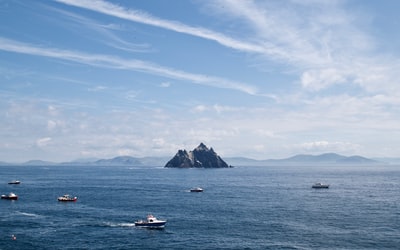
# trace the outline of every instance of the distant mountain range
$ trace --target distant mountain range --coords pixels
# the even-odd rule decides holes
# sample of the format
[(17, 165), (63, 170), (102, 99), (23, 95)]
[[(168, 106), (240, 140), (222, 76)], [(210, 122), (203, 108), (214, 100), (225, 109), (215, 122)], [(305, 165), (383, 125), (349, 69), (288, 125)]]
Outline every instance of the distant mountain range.
[(262, 166), (281, 165), (350, 165), (373, 164), (387, 164), (391, 162), (371, 159), (360, 156), (345, 156), (333, 153), (327, 153), (325, 154), (316, 155), (302, 154), (296, 155), (288, 158), (280, 159), (257, 160), (246, 158), (231, 158), (233, 165)]
[[(360, 156), (345, 156), (333, 153), (327, 153), (325, 154), (316, 155), (302, 154), (296, 155), (288, 158), (280, 159), (257, 160), (243, 157), (225, 157), (224, 159), (229, 165), (236, 166), (273, 166), (296, 165), (357, 165), (390, 164), (400, 164), (400, 158), (383, 158), (371, 159)], [(164, 166), (172, 157), (143, 157), (119, 156), (111, 159), (82, 159), (69, 162), (64, 162), (60, 163), (37, 160), (33, 160), (23, 163), (14, 163), (0, 162), (0, 165), (25, 165), (36, 166), (40, 165), (49, 166), (65, 165), (86, 166), (157, 166)]]

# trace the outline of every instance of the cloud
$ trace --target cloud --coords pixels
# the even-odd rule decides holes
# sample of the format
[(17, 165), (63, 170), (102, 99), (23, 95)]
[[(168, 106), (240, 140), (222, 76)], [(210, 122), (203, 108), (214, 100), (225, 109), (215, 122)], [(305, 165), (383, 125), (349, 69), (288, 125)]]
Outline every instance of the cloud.
[(134, 150), (130, 149), (120, 149), (118, 150), (117, 151), (117, 155), (120, 156), (127, 156), (132, 155), (136, 152)]
[(330, 68), (331, 69), (311, 70), (307, 71), (302, 74), (301, 79), (301, 83), (304, 88), (317, 91), (327, 87), (333, 84), (342, 83), (343, 83), (347, 80), (345, 76), (343, 76), (343, 72), (339, 71), (338, 69)]
[[(68, 18), (67, 22), (70, 27), (76, 32), (81, 32), (85, 27), (89, 29), (85, 30), (81, 35), (97, 41), (100, 41), (109, 46), (114, 48), (130, 52), (148, 52), (152, 50), (148, 44), (138, 44), (129, 42), (123, 39), (119, 36), (115, 35), (115, 31), (120, 31), (124, 30), (123, 26), (112, 23), (108, 23), (104, 24), (92, 19), (67, 11), (47, 6), (47, 8), (51, 11), (57, 12), (62, 15), (57, 15), (57, 22), (62, 22), (63, 20), (61, 16)], [(93, 31), (97, 34), (88, 33), (88, 31)], [(76, 23), (74, 28), (73, 23)], [(102, 39), (104, 36), (105, 40)]]
[[(125, 7), (101, 0), (55, 0), (58, 2), (77, 7), (86, 9), (122, 19), (149, 25), (214, 41), (226, 47), (246, 52), (271, 56), (277, 59), (282, 59), (290, 61), (299, 61), (303, 62), (305, 57), (315, 64), (319, 64), (327, 56), (321, 57), (318, 47), (322, 47), (326, 49), (326, 45), (323, 41), (324, 36), (310, 40), (304, 39), (303, 35), (307, 35), (306, 38), (311, 38), (310, 34), (305, 33), (307, 29), (299, 28), (305, 24), (310, 26), (316, 23), (320, 24), (341, 25), (344, 27), (349, 24), (345, 22), (337, 22), (337, 20), (345, 20), (346, 16), (340, 12), (331, 10), (336, 8), (338, 4), (330, 4), (329, 9), (335, 16), (330, 15), (314, 14), (309, 22), (297, 22), (304, 13), (296, 13), (293, 8), (283, 11), (284, 8), (276, 7), (252, 1), (218, 1), (214, 4), (207, 2), (204, 4), (211, 6), (224, 5), (223, 12), (225, 16), (229, 14), (235, 22), (241, 20), (254, 30), (252, 34), (246, 33), (246, 35), (251, 35), (250, 39), (251, 43), (246, 42), (233, 38), (212, 30), (201, 27), (187, 25), (177, 21), (168, 20), (156, 17), (143, 11)], [(317, 32), (326, 32), (318, 26), (311, 35), (318, 35)], [(308, 14), (314, 11), (310, 10)]]
[(256, 131), (255, 129), (255, 134), (256, 134), (263, 137), (272, 138), (279, 138), (279, 136), (275, 133), (272, 131), (264, 129), (257, 129)]
[(191, 35), (215, 41), (227, 47), (250, 52), (257, 52), (259, 53), (265, 51), (264, 47), (254, 44), (247, 43), (237, 40), (214, 31), (199, 27), (195, 27), (187, 25), (174, 21), (167, 20), (155, 17), (143, 11), (132, 9), (128, 9), (118, 5), (109, 2), (98, 0), (55, 0), (65, 4), (87, 9), (123, 19), (150, 25), (177, 32)]
[(167, 143), (164, 138), (154, 138), (152, 141), (154, 145), (154, 148), (158, 148), (161, 149), (167, 145)]
[[(233, 1), (227, 0), (216, 2), (225, 8), (219, 8), (219, 13), (226, 18), (229, 17), (231, 21), (240, 22), (248, 28), (246, 34), (254, 43), (263, 45), (264, 50), (258, 53), (267, 59), (280, 61), (284, 63), (303, 65), (304, 63), (316, 65), (326, 64), (329, 59), (326, 52), (326, 44), (321, 39), (325, 37), (315, 35), (322, 35), (325, 31), (319, 27), (318, 19), (314, 19), (316, 14), (310, 14), (316, 8), (309, 8), (312, 9), (305, 14), (306, 10), (297, 7), (293, 4), (275, 2), (245, 1)], [(210, 6), (215, 9), (217, 6), (211, 4)]]
[(268, 67), (270, 61), (285, 65), (287, 74), (298, 74), (301, 85), (305, 90), (320, 91), (337, 84), (357, 85), (368, 91), (400, 92), (396, 79), (400, 78), (397, 68), (400, 63), (398, 59), (389, 55), (382, 55), (379, 49), (377, 38), (371, 35), (368, 29), (370, 20), (367, 13), (349, 11), (350, 4), (345, 1), (250, 1), (220, 0), (218, 1), (207, 2), (207, 6), (214, 12), (216, 17), (220, 16), (232, 22), (238, 23), (240, 19), (247, 30), (246, 35), (253, 43), (262, 44), (264, 48), (269, 48), (257, 53)]
[(98, 67), (111, 68), (125, 70), (133, 70), (162, 76), (174, 79), (191, 81), (192, 83), (219, 88), (231, 89), (243, 92), (254, 96), (257, 92), (255, 87), (223, 78), (212, 76), (191, 73), (165, 67), (152, 63), (135, 59), (128, 60), (113, 56), (97, 54), (91, 54), (66, 50), (40, 47), (0, 37), (0, 50), (30, 55), (54, 58), (61, 60), (66, 60)]
[(57, 126), (57, 122), (52, 120), (50, 120), (47, 122), (47, 126), (48, 130), (54, 130)]
[(258, 145), (254, 145), (253, 148), (255, 151), (260, 152), (265, 152), (265, 145), (259, 144)]
[(196, 113), (201, 113), (207, 110), (208, 108), (207, 106), (203, 105), (197, 105), (191, 110)]
[[(399, 91), (397, 81), (399, 74), (394, 68), (379, 65), (375, 62), (385, 60), (387, 65), (399, 65), (399, 59), (386, 60), (381, 55), (378, 59), (374, 52), (376, 41), (365, 29), (367, 20), (361, 13), (347, 11), (346, 1), (292, 1), (288, 2), (276, 1), (240, 1), (230, 0), (202, 1), (198, 3), (207, 7), (209, 14), (241, 27), (240, 31), (241, 37), (246, 36), (246, 41), (239, 40), (218, 32), (201, 27), (187, 25), (177, 21), (159, 18), (140, 10), (129, 8), (102, 0), (93, 1), (89, 0), (56, 0), (61, 3), (101, 13), (126, 20), (132, 21), (198, 37), (216, 42), (223, 46), (260, 57), (265, 64), (271, 61), (291, 67), (286, 70), (287, 74), (298, 74), (301, 85), (305, 90), (320, 91), (337, 84), (358, 85), (369, 91), (376, 91), (380, 88), (387, 92)], [(208, 80), (215, 86), (219, 81), (222, 88), (231, 88), (230, 83), (214, 77)], [(239, 88), (248, 93), (255, 94), (256, 90), (239, 84)], [(191, 76), (204, 83), (205, 78)], [(276, 98), (272, 94), (269, 98)]]
[(36, 145), (39, 147), (44, 147), (48, 145), (52, 140), (52, 138), (48, 137), (43, 137), (45, 138), (41, 138), (36, 141)]
[(160, 85), (160, 87), (167, 88), (171, 86), (171, 83), (169, 82), (162, 82)]
[(53, 116), (58, 114), (58, 109), (53, 105), (48, 105), (48, 112), (50, 115), (54, 115)]
[(190, 110), (195, 113), (202, 113), (206, 111), (212, 111), (219, 115), (223, 113), (234, 113), (238, 111), (245, 110), (241, 107), (237, 107), (224, 105), (217, 104), (211, 105), (205, 105), (199, 104), (201, 105), (197, 105)]
[(88, 91), (93, 92), (98, 92), (103, 91), (108, 89), (108, 87), (104, 86), (94, 86), (96, 87), (88, 88)]
[[(60, 120), (48, 120), (47, 123), (47, 130), (53, 132), (54, 132), (58, 129), (66, 129), (66, 127), (67, 127), (65, 122)], [(45, 119), (45, 117), (42, 118)]]

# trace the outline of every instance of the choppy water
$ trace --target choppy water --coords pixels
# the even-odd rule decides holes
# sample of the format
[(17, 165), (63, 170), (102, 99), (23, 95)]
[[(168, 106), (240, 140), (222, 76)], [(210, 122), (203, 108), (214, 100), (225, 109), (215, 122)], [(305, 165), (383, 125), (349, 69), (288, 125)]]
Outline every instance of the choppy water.
[[(400, 166), (371, 167), (241, 167), (230, 169), (182, 169), (111, 167), (0, 167), (0, 194), (12, 191), (19, 195), (19, 201), (0, 200), (0, 249), (399, 249), (400, 242)], [(134, 226), (134, 221), (145, 217), (149, 213), (168, 220), (166, 228), (162, 230), (139, 229)], [(77, 203), (59, 203), (56, 198), (66, 193), (78, 196)], [(331, 184), (330, 189), (316, 190), (310, 187), (316, 180)], [(204, 193), (191, 193), (187, 190), (197, 186), (204, 188)], [(21, 185), (8, 185), (7, 182), (15, 179), (21, 180)], [(17, 240), (12, 240), (11, 235), (15, 235)]]

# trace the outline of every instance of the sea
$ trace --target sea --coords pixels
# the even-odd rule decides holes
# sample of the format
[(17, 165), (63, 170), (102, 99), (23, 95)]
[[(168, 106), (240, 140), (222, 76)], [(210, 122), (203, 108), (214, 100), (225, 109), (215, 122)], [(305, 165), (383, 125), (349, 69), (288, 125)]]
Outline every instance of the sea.
[[(288, 166), (238, 167), (223, 169), (168, 169), (159, 167), (97, 166), (0, 166), (0, 194), (16, 193), (19, 197), (17, 201), (0, 200), (0, 249), (173, 249), (400, 249), (400, 166), (384, 165), (380, 166)], [(149, 214), (168, 221), (165, 228), (160, 230), (135, 227), (134, 221), (145, 218)], [(56, 197), (68, 194), (79, 197), (76, 202), (58, 202)], [(330, 183), (329, 189), (314, 189), (310, 187), (316, 182)], [(201, 193), (189, 193), (192, 187), (200, 187), (205, 190)], [(9, 185), (8, 181), (21, 180), (20, 185)]]

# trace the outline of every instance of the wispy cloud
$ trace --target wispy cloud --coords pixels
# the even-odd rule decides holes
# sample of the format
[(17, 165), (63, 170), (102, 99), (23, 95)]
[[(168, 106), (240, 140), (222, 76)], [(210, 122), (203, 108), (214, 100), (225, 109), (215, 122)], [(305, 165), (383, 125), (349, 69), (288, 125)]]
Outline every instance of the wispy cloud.
[(230, 48), (251, 52), (261, 53), (265, 52), (265, 47), (256, 44), (248, 43), (234, 39), (225, 35), (211, 30), (200, 27), (194, 27), (175, 21), (167, 20), (155, 17), (143, 11), (125, 8), (121, 6), (108, 2), (100, 0), (57, 0), (55, 1), (74, 6), (91, 10), (97, 12), (127, 20), (128, 20), (154, 26), (173, 31), (187, 34), (206, 39), (212, 40)]
[(160, 85), (160, 87), (165, 88), (167, 88), (171, 86), (171, 83), (169, 82), (162, 82)]
[[(222, 0), (205, 3), (210, 6), (223, 5), (223, 16), (230, 16), (236, 22), (241, 21), (253, 30), (253, 34), (245, 33), (250, 36), (251, 43), (233, 38), (206, 28), (190, 26), (177, 21), (162, 19), (140, 10), (131, 9), (102, 0), (55, 0), (61, 3), (87, 9), (93, 11), (131, 21), (145, 24), (214, 41), (224, 46), (237, 50), (272, 56), (277, 59), (287, 62), (308, 62), (308, 64), (318, 65), (330, 63), (331, 57), (331, 51), (334, 46), (332, 42), (339, 39), (334, 37), (332, 33), (340, 29), (348, 34), (353, 27), (347, 28), (350, 24), (347, 15), (339, 9), (337, 2), (329, 4), (329, 13), (320, 5), (328, 5), (322, 3), (313, 6), (308, 5), (300, 11), (292, 8), (286, 9), (253, 1), (242, 1)], [(361, 38), (355, 41), (346, 41), (355, 45), (360, 49), (360, 44), (368, 44), (368, 39), (356, 30), (352, 30), (352, 35), (346, 40)], [(316, 14), (306, 15), (308, 19), (304, 18), (304, 9), (310, 7), (309, 14), (317, 8), (321, 11)], [(297, 7), (304, 6), (304, 3), (298, 3)]]
[[(322, 2), (310, 4), (298, 2), (287, 3), (271, 2), (221, 0), (217, 2), (224, 5), (223, 12), (226, 16), (230, 16), (232, 20), (240, 20), (253, 30), (252, 36), (253, 40), (263, 44), (267, 48), (273, 48), (273, 50), (265, 51), (264, 55), (271, 59), (277, 60), (295, 67), (300, 71), (311, 68), (317, 71), (321, 68), (322, 72), (317, 81), (326, 75), (326, 68), (334, 68), (339, 74), (343, 74), (336, 69), (342, 62), (348, 59), (347, 53), (353, 56), (361, 50), (371, 47), (371, 39), (363, 34), (363, 32), (356, 28), (352, 22), (351, 18), (346, 12), (342, 10), (339, 2), (330, 1), (329, 5)], [(305, 86), (310, 86), (310, 77), (307, 83)]]
[(56, 58), (60, 60), (66, 60), (98, 67), (140, 71), (152, 74), (160, 75), (166, 77), (181, 80), (187, 80), (193, 83), (214, 87), (238, 90), (252, 95), (256, 94), (256, 88), (252, 86), (218, 77), (191, 73), (165, 67), (152, 63), (134, 59), (128, 60), (113, 56), (97, 54), (90, 54), (86, 53), (35, 46), (28, 44), (0, 37), (0, 50), (24, 54), (46, 57)]
[[(68, 20), (68, 25), (76, 32), (81, 31), (81, 35), (96, 40), (96, 42), (100, 41), (107, 45), (116, 49), (122, 50), (130, 52), (151, 52), (152, 50), (149, 44), (138, 44), (130, 42), (126, 40), (115, 34), (115, 32), (119, 32), (124, 30), (123, 26), (112, 23), (103, 23), (97, 20), (92, 19), (75, 13), (57, 8), (51, 7), (47, 7), (49, 10), (60, 14)], [(87, 29), (96, 33), (94, 36), (92, 33), (88, 34), (86, 30), (82, 33), (83, 27), (87, 27)], [(60, 17), (57, 21), (62, 22)], [(72, 26), (72, 23), (75, 23), (75, 26)]]
[(227, 112), (231, 112), (231, 113), (243, 111), (245, 110), (244, 108), (240, 107), (225, 106), (223, 105), (215, 104), (211, 106), (204, 105), (200, 104), (201, 105), (196, 105), (196, 106), (192, 108), (192, 112), (197, 113), (201, 113), (206, 111), (210, 111), (214, 112), (218, 114), (226, 113)]
[(370, 21), (367, 13), (349, 12), (346, 1), (293, 1), (289, 4), (285, 2), (220, 0), (216, 1), (219, 5), (223, 4), (224, 8), (217, 9), (225, 16), (230, 16), (232, 21), (242, 20), (254, 32), (248, 36), (258, 44), (262, 44), (273, 49), (259, 56), (266, 56), (267, 60), (274, 60), (290, 66), (286, 70), (293, 72), (299, 76), (298, 81), (305, 90), (316, 92), (329, 88), (335, 85), (359, 86), (367, 92), (374, 93), (400, 94), (396, 78), (400, 77), (397, 68), (400, 64), (400, 60), (390, 55), (382, 54), (377, 45), (377, 37), (373, 36), (368, 29), (366, 23)]
[(39, 147), (42, 147), (46, 146), (50, 143), (52, 139), (49, 137), (44, 137), (46, 138), (41, 138), (36, 141), (36, 145)]
[[(246, 35), (246, 40), (236, 39), (221, 33), (202, 27), (192, 26), (173, 20), (162, 19), (140, 10), (129, 8), (102, 0), (55, 0), (58, 2), (77, 7), (86, 9), (130, 21), (149, 25), (214, 41), (229, 48), (262, 57), (266, 64), (271, 60), (292, 67), (285, 70), (298, 75), (298, 81), (305, 90), (312, 91), (318, 91), (328, 88), (333, 85), (340, 84), (358, 85), (368, 91), (375, 90), (377, 83), (370, 80), (380, 76), (387, 75), (377, 81), (386, 81), (385, 89), (389, 92), (393, 90), (395, 84), (388, 76), (397, 75), (388, 67), (376, 64), (376, 60), (382, 60), (384, 56), (374, 56), (375, 40), (362, 29), (357, 14), (348, 12), (345, 7), (346, 1), (298, 1), (284, 2), (220, 0), (199, 2), (216, 14), (216, 19), (220, 16), (246, 28), (240, 30)], [(392, 58), (390, 64), (400, 64)], [(195, 77), (200, 81), (205, 81), (200, 77)]]

